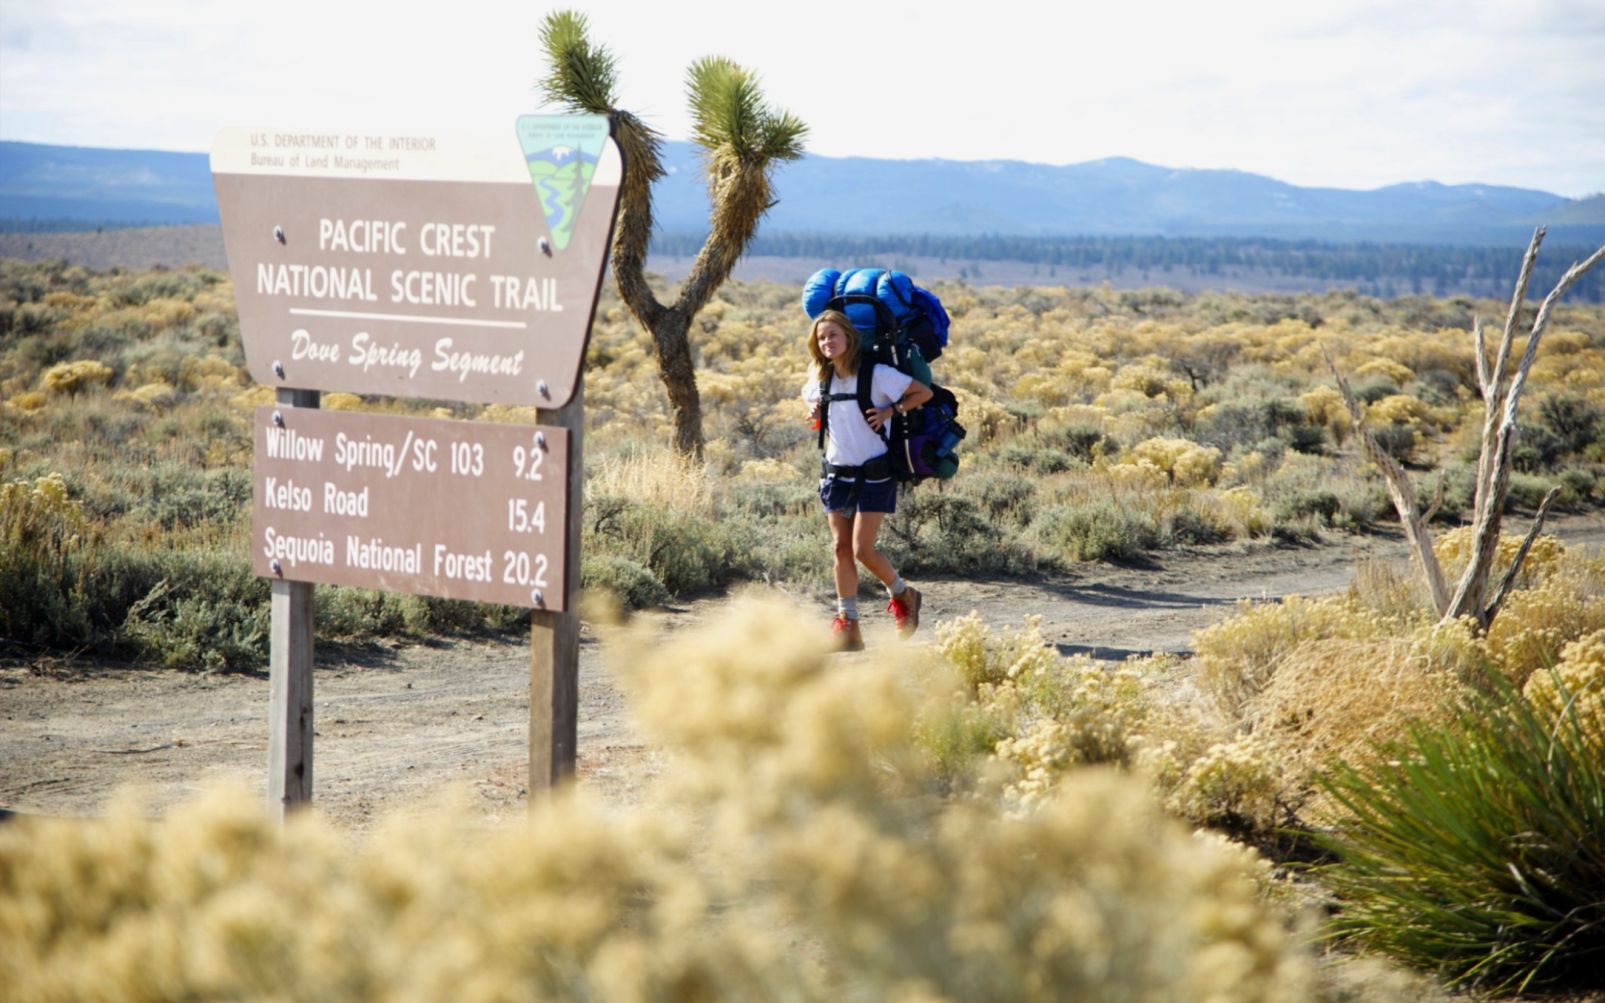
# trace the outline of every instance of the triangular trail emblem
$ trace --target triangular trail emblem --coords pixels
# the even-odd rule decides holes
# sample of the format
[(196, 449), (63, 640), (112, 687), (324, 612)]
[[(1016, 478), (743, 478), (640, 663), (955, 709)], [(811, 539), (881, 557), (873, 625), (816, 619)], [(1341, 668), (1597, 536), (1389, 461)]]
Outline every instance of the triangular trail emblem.
[(561, 252), (567, 247), (610, 133), (608, 117), (596, 115), (542, 116), (529, 115), (518, 117), (516, 130), (548, 227), (554, 249)]

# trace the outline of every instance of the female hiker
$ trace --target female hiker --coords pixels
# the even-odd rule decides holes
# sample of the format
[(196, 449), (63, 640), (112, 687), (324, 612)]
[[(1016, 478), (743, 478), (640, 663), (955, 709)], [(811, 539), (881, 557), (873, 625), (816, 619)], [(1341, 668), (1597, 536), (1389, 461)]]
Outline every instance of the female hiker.
[(918, 627), (921, 593), (905, 583), (875, 544), (884, 517), (895, 510), (897, 483), (893, 478), (882, 430), (895, 414), (905, 414), (931, 399), (932, 389), (893, 367), (871, 363), (870, 408), (860, 411), (859, 394), (860, 334), (844, 313), (826, 309), (814, 319), (806, 346), (817, 370), (802, 391), (811, 408), (811, 419), (822, 424), (825, 447), (819, 491), (834, 541), (834, 579), (838, 607), (831, 629), (841, 647), (852, 652), (864, 649), (857, 611), (858, 574), (855, 558), (887, 587), (891, 597), (888, 607), (901, 637), (910, 637)]

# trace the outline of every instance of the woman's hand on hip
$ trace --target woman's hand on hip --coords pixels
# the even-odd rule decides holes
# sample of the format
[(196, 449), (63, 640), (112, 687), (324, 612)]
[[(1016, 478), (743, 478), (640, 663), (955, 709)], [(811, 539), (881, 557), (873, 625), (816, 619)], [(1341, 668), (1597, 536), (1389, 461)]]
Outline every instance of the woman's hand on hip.
[(865, 413), (866, 419), (872, 430), (879, 432), (882, 428), (891, 418), (895, 411), (893, 406), (889, 405), (885, 407), (867, 409)]

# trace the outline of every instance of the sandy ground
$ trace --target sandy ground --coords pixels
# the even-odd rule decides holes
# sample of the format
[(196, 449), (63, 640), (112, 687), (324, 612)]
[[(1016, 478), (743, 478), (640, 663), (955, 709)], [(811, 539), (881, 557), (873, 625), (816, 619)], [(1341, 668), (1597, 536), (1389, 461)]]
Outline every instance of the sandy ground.
[[(515, 819), (526, 810), (529, 703), (529, 643), (521, 639), (322, 652), (315, 675), (314, 803), (346, 828), (362, 829), (390, 810), (429, 807), (453, 788), (490, 824)], [(268, 681), (265, 674), (214, 675), (75, 664), (53, 661), (0, 665), (0, 811), (72, 816), (96, 815), (121, 785), (144, 784), (158, 811), (222, 776), (266, 791)], [(1063, 577), (1026, 580), (925, 580), (917, 583), (926, 592), (922, 634), (940, 621), (975, 611), (996, 628), (1040, 614), (1045, 637), (1062, 651), (1113, 660), (1157, 650), (1187, 652), (1193, 632), (1228, 615), (1238, 603), (1345, 589), (1360, 559), (1404, 563), (1405, 547), (1399, 536), (1341, 537), (1303, 548), (1254, 543), (1168, 552), (1142, 567), (1088, 564)], [(581, 643), (578, 782), (612, 804), (640, 802), (665, 767), (667, 756), (641, 739), (595, 634), (587, 626)], [(1605, 514), (1554, 519), (1550, 528), (1572, 544), (1599, 547), (1605, 540)], [(667, 631), (716, 615), (726, 601), (715, 596), (651, 613)], [(865, 614), (869, 647), (896, 643), (887, 617), (877, 611)]]

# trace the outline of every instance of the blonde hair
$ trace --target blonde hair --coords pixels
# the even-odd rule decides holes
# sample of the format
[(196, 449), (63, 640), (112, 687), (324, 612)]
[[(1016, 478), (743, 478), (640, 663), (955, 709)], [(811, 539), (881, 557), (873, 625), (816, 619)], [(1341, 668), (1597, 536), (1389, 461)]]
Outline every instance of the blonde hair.
[(818, 343), (818, 329), (825, 323), (836, 323), (846, 334), (848, 344), (845, 356), (846, 368), (850, 374), (856, 374), (860, 358), (861, 335), (849, 317), (840, 311), (828, 309), (816, 316), (810, 329), (807, 344), (808, 351), (817, 368), (817, 377), (822, 381), (828, 378), (834, 369), (834, 364), (823, 355)]

